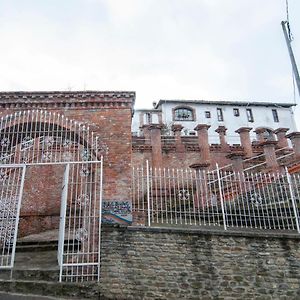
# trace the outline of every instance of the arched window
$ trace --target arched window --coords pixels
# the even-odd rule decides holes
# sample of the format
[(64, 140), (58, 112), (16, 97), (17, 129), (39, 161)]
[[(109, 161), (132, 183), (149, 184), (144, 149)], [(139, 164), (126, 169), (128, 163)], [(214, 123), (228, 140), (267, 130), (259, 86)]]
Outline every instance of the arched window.
[(174, 121), (194, 121), (194, 113), (193, 109), (185, 107), (174, 108)]

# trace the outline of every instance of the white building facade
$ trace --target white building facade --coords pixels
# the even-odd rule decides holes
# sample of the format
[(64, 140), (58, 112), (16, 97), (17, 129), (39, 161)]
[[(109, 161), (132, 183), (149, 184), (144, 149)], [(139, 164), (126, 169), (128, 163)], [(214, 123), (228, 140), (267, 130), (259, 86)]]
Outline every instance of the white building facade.
[(132, 122), (132, 132), (140, 136), (143, 125), (161, 123), (167, 126), (164, 134), (172, 134), (170, 129), (173, 124), (180, 124), (183, 126), (182, 135), (196, 135), (194, 128), (199, 124), (207, 124), (211, 126), (209, 130), (209, 143), (219, 143), (219, 137), (215, 130), (220, 126), (225, 126), (227, 129), (227, 141), (230, 145), (239, 143), (239, 136), (235, 131), (241, 127), (250, 127), (254, 129), (250, 132), (252, 140), (256, 140), (256, 136), (255, 129), (262, 128), (273, 130), (280, 128), (289, 128), (289, 132), (297, 131), (294, 116), (294, 108), (295, 104), (289, 103), (250, 102), (217, 101), (195, 100), (161, 100), (154, 105), (154, 109), (148, 110), (136, 110)]

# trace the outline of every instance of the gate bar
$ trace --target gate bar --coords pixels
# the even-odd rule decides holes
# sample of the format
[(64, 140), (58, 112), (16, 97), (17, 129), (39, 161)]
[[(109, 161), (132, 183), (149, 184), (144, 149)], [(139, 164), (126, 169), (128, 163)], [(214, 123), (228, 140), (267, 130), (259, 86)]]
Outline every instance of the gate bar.
[(70, 164), (67, 164), (65, 170), (64, 175), (64, 179), (62, 195), (61, 199), (61, 214), (60, 218), (62, 218), (62, 222), (60, 224), (60, 231), (59, 237), (60, 249), (58, 249), (59, 257), (60, 274), (59, 275), (59, 282), (63, 281), (62, 280), (63, 260), (64, 250), (65, 242), (64, 244), (65, 230), (66, 212), (67, 202), (69, 178), (69, 172)]
[(13, 268), (14, 264), (15, 256), (16, 245), (19, 223), (19, 219), (21, 204), (23, 194), (24, 182), (25, 180), (26, 166), (23, 166), (22, 169), (22, 174), (18, 200), (17, 211), (15, 223), (15, 230), (14, 234), (13, 247), (11, 255), (12, 256), (11, 261), (11, 266), (9, 267)]
[(101, 251), (101, 232), (102, 214), (102, 204), (103, 186), (102, 188), (103, 182), (103, 156), (101, 156), (100, 171), (100, 188), (99, 211), (99, 222), (98, 245), (98, 281), (100, 281), (100, 273)]

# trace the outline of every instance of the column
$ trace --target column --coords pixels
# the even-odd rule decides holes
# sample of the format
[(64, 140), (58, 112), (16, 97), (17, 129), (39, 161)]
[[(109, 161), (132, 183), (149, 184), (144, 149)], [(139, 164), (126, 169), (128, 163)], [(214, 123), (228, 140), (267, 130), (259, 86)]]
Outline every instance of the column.
[(279, 166), (276, 155), (275, 148), (277, 144), (277, 141), (266, 141), (262, 143), (265, 159), (266, 163), (266, 167), (274, 170), (278, 170)]
[(239, 134), (240, 136), (241, 146), (242, 146), (244, 150), (245, 156), (246, 157), (248, 158), (253, 156), (253, 152), (252, 145), (250, 137), (250, 131), (253, 129), (250, 127), (242, 127), (235, 131), (235, 132)]
[(196, 191), (194, 195), (195, 199), (195, 207), (196, 209), (200, 208), (203, 209), (208, 201), (207, 196), (208, 194), (209, 196), (207, 181), (207, 172), (210, 164), (208, 163), (196, 163), (189, 166), (190, 168), (194, 169), (196, 174), (194, 184), (195, 188), (196, 186)]
[(150, 125), (149, 125), (148, 129), (150, 133), (150, 137), (152, 149), (152, 167), (156, 168), (160, 168), (163, 167), (162, 160), (162, 152), (161, 133), (162, 125), (158, 124), (152, 124)]
[(219, 134), (219, 138), (221, 147), (226, 149), (227, 147), (228, 149), (228, 145), (226, 141), (226, 136), (225, 138), (227, 129), (225, 126), (220, 126), (214, 131), (217, 132)]
[(292, 143), (293, 147), (293, 148), (295, 155), (296, 158), (300, 158), (300, 132), (293, 132), (289, 134), (286, 137), (290, 139)]
[(200, 150), (201, 156), (201, 163), (210, 163), (210, 147), (208, 139), (208, 129), (212, 126), (205, 124), (198, 124), (194, 129), (198, 134), (198, 142)]
[(176, 151), (180, 153), (184, 152), (185, 150), (184, 144), (182, 143), (181, 132), (181, 131), (184, 127), (180, 124), (173, 124), (171, 128), (174, 134), (175, 140)]
[(266, 129), (264, 128), (257, 128), (254, 132), (256, 133), (258, 142), (262, 143), (263, 142), (266, 140), (266, 136), (265, 135)]
[(142, 126), (141, 126), (143, 133), (144, 139), (145, 137), (145, 142), (146, 144), (150, 144), (150, 137), (149, 126), (151, 125), (144, 125)]
[(274, 131), (274, 133), (275, 133), (277, 137), (278, 143), (279, 148), (285, 148), (289, 146), (288, 144), (288, 140), (286, 136), (286, 134), (289, 129), (290, 128), (279, 128)]

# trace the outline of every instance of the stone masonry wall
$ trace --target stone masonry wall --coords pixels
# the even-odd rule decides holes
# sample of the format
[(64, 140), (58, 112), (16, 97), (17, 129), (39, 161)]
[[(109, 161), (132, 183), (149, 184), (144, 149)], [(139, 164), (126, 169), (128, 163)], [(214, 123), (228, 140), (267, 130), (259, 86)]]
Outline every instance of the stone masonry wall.
[(100, 290), (102, 295), (109, 299), (300, 299), (300, 251), (299, 236), (295, 234), (289, 235), (243, 234), (235, 232), (178, 230), (139, 228), (127, 228), (105, 227), (102, 236), (102, 261)]

